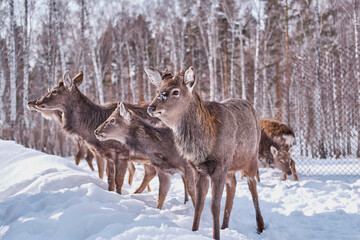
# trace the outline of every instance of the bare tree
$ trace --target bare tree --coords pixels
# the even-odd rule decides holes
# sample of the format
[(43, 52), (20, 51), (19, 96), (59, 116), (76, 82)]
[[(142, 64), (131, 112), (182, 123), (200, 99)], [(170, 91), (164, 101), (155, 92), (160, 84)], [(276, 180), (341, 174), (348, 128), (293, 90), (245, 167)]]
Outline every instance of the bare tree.
[(56, 33), (57, 35), (58, 45), (60, 54), (61, 70), (61, 76), (66, 70), (66, 61), (64, 51), (64, 47), (62, 37), (60, 22), (59, 16), (58, 9), (56, 5), (55, 0), (52, 0), (52, 4), (53, 12), (55, 16)]
[(24, 22), (24, 32), (23, 36), (24, 40), (24, 84), (23, 82), (24, 90), (23, 98), (24, 114), (24, 120), (26, 128), (30, 127), (29, 126), (29, 123), (28, 112), (25, 106), (28, 102), (28, 92), (29, 76), (28, 72), (29, 64), (29, 51), (28, 32), (28, 1), (24, 0), (24, 7), (25, 11)]
[(11, 111), (10, 116), (10, 120), (14, 123), (16, 120), (17, 115), (16, 108), (16, 92), (17, 94), (16, 85), (16, 69), (15, 38), (15, 31), (14, 6), (14, 2), (15, 1), (11, 0), (9, 2), (10, 24), (10, 50), (9, 54), (10, 76), (10, 101), (11, 105), (10, 109)]

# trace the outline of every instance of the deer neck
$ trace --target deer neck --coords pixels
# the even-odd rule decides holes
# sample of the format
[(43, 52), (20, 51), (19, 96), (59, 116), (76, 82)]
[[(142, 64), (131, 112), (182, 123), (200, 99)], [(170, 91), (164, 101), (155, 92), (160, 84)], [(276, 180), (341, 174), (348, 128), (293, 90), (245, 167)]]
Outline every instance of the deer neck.
[(75, 89), (76, 93), (74, 98), (71, 100), (70, 104), (67, 104), (64, 112), (62, 117), (63, 121), (63, 129), (69, 133), (73, 133), (78, 135), (82, 137), (86, 140), (91, 140), (96, 139), (93, 131), (103, 122), (107, 119), (115, 108), (107, 108), (103, 106), (94, 103), (84, 95), (77, 89)]
[(129, 126), (129, 131), (125, 139), (126, 141), (126, 145), (133, 149), (134, 150), (144, 154), (147, 154), (159, 148), (160, 143), (163, 139), (161, 137), (161, 132), (160, 134), (161, 129), (158, 129), (151, 126), (140, 120), (135, 120), (136, 122), (131, 124), (130, 128)]
[(200, 164), (206, 161), (207, 157), (211, 154), (215, 141), (216, 127), (215, 120), (209, 108), (207, 108), (202, 100), (198, 94), (194, 93), (194, 100), (190, 104), (188, 110), (182, 117), (178, 126), (174, 129), (175, 142), (178, 150), (183, 157), (189, 161), (196, 165)]

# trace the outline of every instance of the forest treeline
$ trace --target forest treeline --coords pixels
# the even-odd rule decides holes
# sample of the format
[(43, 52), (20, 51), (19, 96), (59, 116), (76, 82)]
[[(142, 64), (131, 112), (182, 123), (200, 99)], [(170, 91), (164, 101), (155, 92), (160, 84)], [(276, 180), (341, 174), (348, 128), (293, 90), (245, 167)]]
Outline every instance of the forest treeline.
[(61, 133), (55, 123), (43, 119), (39, 114), (27, 110), (26, 103), (46, 93), (48, 88), (52, 88), (68, 68), (73, 76), (80, 71), (84, 71), (84, 83), (80, 89), (95, 102), (100, 103), (111, 101), (142, 102), (152, 100), (156, 91), (146, 78), (144, 67), (150, 65), (162, 70), (166, 69), (176, 72), (194, 65), (199, 75), (197, 90), (205, 100), (220, 100), (232, 97), (248, 99), (253, 103), (261, 118), (271, 118), (283, 121), (294, 128), (297, 138), (297, 149), (300, 156), (329, 157), (360, 156), (360, 123), (359, 115), (360, 97), (359, 45), (358, 41), (359, 13), (358, 0), (343, 1), (327, 0), (206, 0), (92, 1), (79, 0), (61, 1), (10, 0), (0, 2), (0, 118), (1, 138), (13, 139), (25, 145), (55, 154), (68, 155), (73, 151), (74, 143)]

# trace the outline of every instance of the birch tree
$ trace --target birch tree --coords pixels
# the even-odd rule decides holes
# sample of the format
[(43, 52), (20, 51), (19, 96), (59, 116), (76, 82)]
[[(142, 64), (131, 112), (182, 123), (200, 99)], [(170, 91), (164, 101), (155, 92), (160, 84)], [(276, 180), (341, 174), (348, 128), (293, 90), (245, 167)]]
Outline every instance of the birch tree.
[(49, 3), (49, 13), (48, 32), (48, 52), (47, 56), (48, 56), (47, 60), (48, 70), (48, 86), (46, 87), (50, 88), (52, 85), (54, 81), (53, 80), (53, 76), (52, 72), (53, 68), (53, 45), (52, 41), (53, 29), (52, 21), (53, 13), (52, 0), (49, 0), (48, 5)]
[(28, 1), (24, 0), (24, 8), (25, 12), (24, 21), (24, 32), (23, 36), (24, 40), (24, 81), (23, 85), (24, 87), (23, 101), (24, 111), (24, 120), (26, 128), (30, 127), (29, 126), (28, 111), (25, 106), (28, 102), (28, 90), (29, 76), (28, 72), (29, 60), (29, 52), (28, 33)]
[(228, 23), (230, 30), (231, 37), (230, 38), (230, 82), (229, 93), (229, 97), (232, 98), (236, 96), (235, 80), (234, 73), (234, 61), (235, 47), (236, 27), (237, 21), (237, 17), (236, 13), (240, 10), (238, 10), (236, 4), (230, 4), (225, 1), (221, 1), (221, 5), (224, 11), (226, 19)]
[(254, 3), (257, 13), (256, 32), (255, 54), (254, 61), (254, 105), (255, 109), (259, 111), (259, 59), (260, 39), (260, 33), (261, 9), (261, 1), (258, 1), (259, 6), (256, 6), (256, 5), (255, 1)]
[(210, 13), (208, 17), (206, 22), (201, 18), (201, 14), (205, 14), (200, 10), (200, 1), (198, 0), (197, 7), (198, 11), (198, 15), (197, 22), (200, 32), (200, 37), (201, 37), (206, 56), (207, 56), (207, 62), (209, 71), (210, 89), (210, 101), (217, 100), (217, 83), (216, 68), (218, 40), (217, 37), (218, 33), (217, 22), (217, 0), (211, 0), (210, 5)]
[[(85, 53), (85, 40), (86, 42), (85, 33), (85, 0), (81, 0), (81, 61), (81, 69), (83, 72), (84, 79), (86, 79), (86, 70)], [(87, 85), (89, 85), (85, 83), (80, 86), (83, 93), (86, 94), (87, 90)]]
[(94, 34), (93, 29), (90, 24), (89, 18), (89, 14), (85, 6), (84, 4), (84, 6), (86, 25), (88, 26), (89, 30), (89, 34), (91, 35), (90, 40), (90, 51), (91, 59), (94, 69), (96, 79), (95, 83), (97, 88), (98, 97), (100, 104), (104, 104), (104, 95), (103, 86), (102, 79), (103, 81), (103, 76), (101, 72), (101, 61), (97, 61), (96, 49), (97, 49), (95, 38), (96, 34)]
[(13, 0), (9, 0), (10, 25), (10, 50), (9, 54), (10, 76), (10, 119), (13, 124), (16, 120), (16, 92), (17, 94), (16, 87), (16, 66), (15, 45), (15, 32), (14, 28), (15, 28), (14, 6), (14, 2)]
[(55, 21), (56, 31), (58, 43), (59, 50), (60, 54), (61, 70), (61, 76), (66, 70), (66, 61), (64, 51), (63, 41), (62, 38), (60, 22), (58, 11), (58, 8), (56, 7), (55, 0), (52, 0), (52, 4), (53, 12), (55, 16)]
[[(5, 92), (5, 88), (6, 84), (4, 71), (3, 60), (3, 51), (1, 48), (0, 55), (0, 126), (4, 126), (6, 123), (6, 116), (4, 107), (4, 103), (3, 99)], [(2, 134), (0, 135), (1, 137), (2, 135)]]

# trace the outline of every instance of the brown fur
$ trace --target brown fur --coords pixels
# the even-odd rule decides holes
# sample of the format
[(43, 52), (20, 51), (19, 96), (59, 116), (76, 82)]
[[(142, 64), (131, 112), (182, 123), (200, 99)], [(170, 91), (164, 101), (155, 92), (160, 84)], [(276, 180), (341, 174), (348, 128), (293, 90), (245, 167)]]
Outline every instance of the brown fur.
[(209, 186), (209, 176), (211, 180), (212, 195), (211, 210), (213, 217), (213, 235), (214, 239), (220, 239), (220, 204), (224, 186), (226, 181), (227, 197), (222, 228), (227, 228), (235, 194), (236, 180), (234, 176), (236, 171), (243, 169), (248, 179), (248, 186), (252, 196), (256, 214), (258, 232), (262, 232), (264, 228), (263, 220), (261, 215), (256, 187), (255, 175), (257, 171), (257, 158), (260, 135), (260, 127), (256, 112), (248, 101), (237, 99), (231, 99), (221, 102), (205, 102), (193, 91), (197, 78), (195, 71), (191, 66), (184, 74), (180, 73), (173, 78), (161, 79), (161, 74), (154, 67), (145, 69), (152, 83), (158, 86), (159, 95), (152, 101), (148, 108), (149, 114), (158, 117), (169, 127), (173, 130), (176, 145), (180, 152), (194, 168), (197, 174), (195, 214), (192, 231), (198, 231), (201, 213), (203, 209), (205, 197)]
[[(79, 137), (76, 138), (77, 146), (77, 151), (75, 155), (75, 161), (76, 165), (78, 165), (81, 159), (86, 155), (86, 160), (91, 170), (94, 171), (94, 166), (93, 168), (92, 160), (94, 157), (93, 153), (86, 147), (84, 141)], [(46, 119), (50, 120), (54, 120), (60, 125), (62, 125), (62, 112), (58, 110), (47, 110), (41, 109), (36, 107), (36, 103), (37, 99), (32, 101), (28, 102), (28, 108), (35, 111), (39, 112)], [(99, 165), (104, 163), (103, 162), (101, 159), (97, 161), (98, 166)], [(99, 176), (102, 180), (103, 172), (102, 174), (99, 170)]]
[[(137, 116), (132, 111), (124, 110), (123, 114), (127, 114), (129, 119), (124, 118), (119, 114), (121, 106), (119, 106), (110, 117), (103, 124), (99, 126), (95, 132), (98, 137), (101, 141), (112, 139), (117, 140), (125, 144), (128, 148), (146, 155), (155, 167), (159, 175), (160, 184), (158, 204), (157, 208), (161, 209), (169, 188), (170, 186), (170, 180), (169, 175), (172, 175), (177, 172), (181, 173), (185, 188), (185, 203), (187, 200), (187, 191), (188, 189), (193, 201), (195, 200), (194, 178), (192, 170), (184, 158), (179, 155), (174, 144), (173, 135), (169, 128), (157, 128), (150, 125)], [(122, 108), (126, 108), (124, 104)]]
[(72, 80), (66, 74), (63, 79), (45, 95), (36, 101), (36, 107), (45, 110), (57, 110), (62, 112), (62, 128), (69, 134), (79, 136), (84, 139), (87, 146), (95, 155), (96, 159), (105, 159), (107, 163), (107, 169), (109, 186), (109, 190), (114, 190), (116, 184), (116, 191), (121, 194), (121, 191), (129, 157), (129, 151), (123, 145), (116, 141), (109, 141), (101, 142), (97, 140), (94, 134), (94, 130), (109, 117), (116, 107), (116, 103), (112, 103), (100, 105), (94, 103), (79, 91), (78, 87), (82, 82), (83, 77), (82, 72), (73, 79)]
[[(294, 137), (292, 138), (295, 139), (295, 135), (293, 130), (287, 125), (286, 124), (279, 121), (268, 119), (261, 119), (260, 122), (261, 129), (274, 141), (278, 144), (279, 144), (281, 151), (286, 151), (290, 154), (291, 149), (294, 143), (294, 142), (290, 143), (286, 141), (285, 137), (288, 136)], [(291, 166), (290, 167), (290, 171), (293, 177), (293, 181), (298, 181), (298, 178), (295, 167), (295, 162), (294, 160), (290, 158), (289, 161), (288, 166)], [(288, 167), (287, 167), (286, 171), (283, 171), (282, 178), (282, 180), (286, 180), (286, 174), (288, 174)]]
[[(291, 174), (290, 165), (290, 154), (286, 151), (281, 149), (279, 145), (262, 130), (261, 133), (261, 139), (259, 145), (259, 155), (258, 159), (259, 167), (270, 168), (277, 168), (283, 172), (284, 173), (289, 175)], [(274, 155), (271, 151), (271, 147), (274, 147), (277, 151), (275, 158)], [(258, 175), (257, 173), (257, 178), (259, 182), (260, 180)]]

